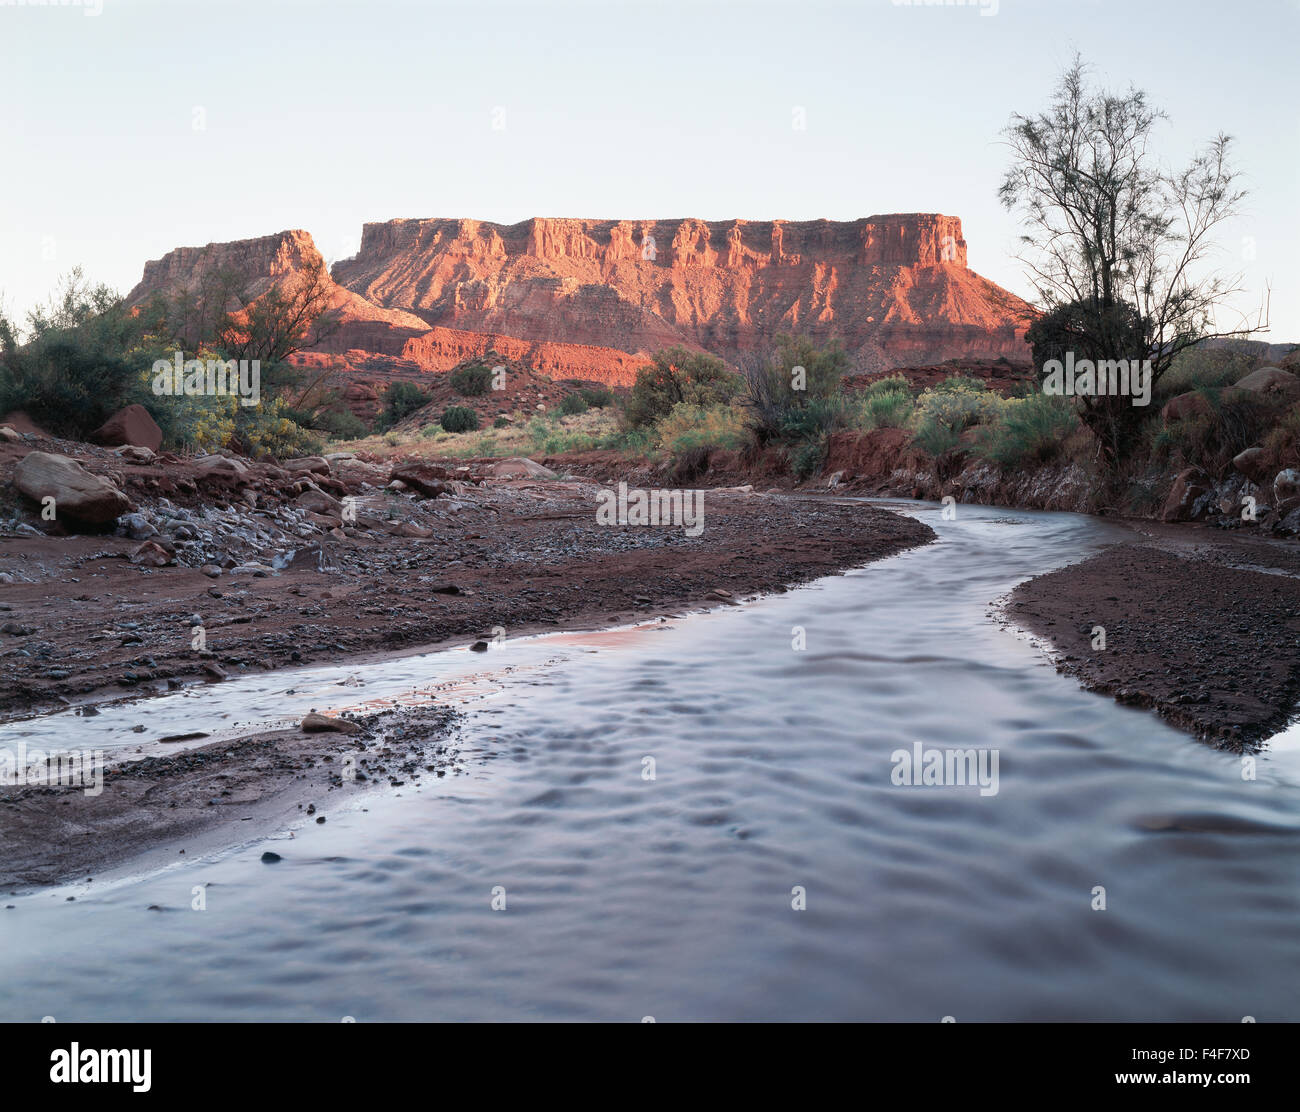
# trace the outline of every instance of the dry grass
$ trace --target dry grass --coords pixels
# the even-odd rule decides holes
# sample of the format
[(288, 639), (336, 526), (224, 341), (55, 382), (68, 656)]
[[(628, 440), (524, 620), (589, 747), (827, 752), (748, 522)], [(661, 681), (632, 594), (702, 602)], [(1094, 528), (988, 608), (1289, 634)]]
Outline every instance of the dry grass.
[(560, 452), (604, 445), (617, 437), (619, 428), (616, 410), (610, 407), (571, 416), (561, 416), (557, 413), (527, 417), (521, 414), (515, 415), (510, 425), (502, 428), (486, 428), (457, 434), (447, 433), (436, 424), (428, 425), (419, 431), (401, 432), (394, 431), (330, 445), (332, 450), (352, 451), (380, 458), (411, 457), (435, 459), (489, 457), (507, 458)]

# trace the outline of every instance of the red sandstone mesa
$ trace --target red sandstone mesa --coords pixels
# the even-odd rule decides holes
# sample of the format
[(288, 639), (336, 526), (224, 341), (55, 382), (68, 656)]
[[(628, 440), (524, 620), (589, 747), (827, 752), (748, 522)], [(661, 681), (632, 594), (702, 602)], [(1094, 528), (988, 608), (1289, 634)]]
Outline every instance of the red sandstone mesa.
[[(782, 332), (807, 334), (818, 342), (839, 338), (859, 371), (938, 363), (951, 358), (1027, 360), (1023, 336), (1032, 312), (1023, 301), (969, 270), (960, 219), (937, 214), (897, 214), (843, 222), (533, 219), (507, 226), (472, 220), (397, 220), (365, 226), (359, 254), (334, 264), (332, 304), (341, 312), (343, 327), (316, 350), (341, 356), (349, 371), (395, 368), (429, 372), (447, 371), (468, 357), (494, 350), (553, 376), (630, 384), (646, 353), (675, 343), (710, 350), (732, 363), (766, 348)], [(130, 300), (140, 302), (155, 291), (191, 287), (210, 269), (224, 266), (248, 277), (245, 294), (255, 296), (276, 281), (315, 264), (321, 257), (307, 232), (289, 231), (259, 239), (179, 249), (148, 265)]]

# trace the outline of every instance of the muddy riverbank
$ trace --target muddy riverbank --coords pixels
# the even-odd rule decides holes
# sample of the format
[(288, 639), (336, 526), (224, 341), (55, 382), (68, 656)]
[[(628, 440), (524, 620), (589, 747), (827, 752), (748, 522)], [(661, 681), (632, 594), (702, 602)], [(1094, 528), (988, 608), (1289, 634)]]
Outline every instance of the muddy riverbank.
[(1085, 561), (1031, 579), (1013, 590), (1005, 611), (1010, 620), (1051, 642), (1058, 670), (1077, 678), (1082, 685), (1126, 704), (1151, 709), (1171, 723), (1223, 748), (1252, 750), (1291, 721), (1300, 695), (1300, 554), (1293, 545), (1193, 528), (1130, 522), (1136, 543), (1115, 546)]
[(706, 492), (703, 529), (696, 537), (675, 526), (606, 526), (596, 520), (600, 485), (588, 478), (569, 481), (505, 478), (488, 480), (453, 497), (421, 500), (363, 488), (358, 496), (361, 526), (371, 514), (386, 526), (324, 533), (282, 567), (244, 561), (226, 569), (190, 567), (176, 559), (158, 568), (131, 560), (141, 541), (116, 536), (9, 536), (0, 541), (0, 674), (0, 707), (7, 716), (122, 696), (157, 693), (190, 683), (466, 640), (491, 640), (560, 627), (601, 626), (697, 606), (717, 606), (845, 570), (932, 540), (932, 530), (913, 519), (878, 508), (796, 499), (744, 490)]

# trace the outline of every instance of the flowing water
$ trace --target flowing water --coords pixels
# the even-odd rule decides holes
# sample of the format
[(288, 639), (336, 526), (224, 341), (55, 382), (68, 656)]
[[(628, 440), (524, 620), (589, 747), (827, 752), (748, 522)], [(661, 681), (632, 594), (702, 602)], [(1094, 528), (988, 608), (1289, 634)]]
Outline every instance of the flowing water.
[[(1089, 517), (962, 507), (952, 522), (922, 503), (905, 507), (939, 532), (938, 543), (750, 605), (622, 631), (519, 639), (481, 656), (459, 651), (251, 678), (106, 710), (94, 719), (64, 714), (0, 728), (0, 744), (96, 745), (126, 756), (179, 729), (217, 732), (306, 710), (437, 698), (461, 702), (467, 775), (365, 794), (321, 793), (328, 820), (167, 868), (4, 899), (0, 919), (0, 1019), (632, 1020), (763, 1019), (904, 1020), (1295, 1020), (1300, 1018), (1300, 745), (1284, 744), (1260, 757), (1255, 780), (1243, 779), (1242, 763), (1057, 675), (1037, 646), (989, 619), (989, 606), (1023, 578), (1079, 559), (1126, 535)], [(925, 747), (996, 750), (997, 788), (896, 785), (892, 753)], [(284, 856), (276, 866), (259, 862), (268, 847)], [(191, 909), (199, 885), (207, 908)]]

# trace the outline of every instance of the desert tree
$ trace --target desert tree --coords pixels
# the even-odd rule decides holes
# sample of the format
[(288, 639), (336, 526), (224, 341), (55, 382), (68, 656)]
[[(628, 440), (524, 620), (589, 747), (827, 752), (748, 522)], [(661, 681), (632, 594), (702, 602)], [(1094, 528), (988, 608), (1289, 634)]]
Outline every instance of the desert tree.
[[(1004, 133), (1013, 157), (998, 194), (1005, 208), (1017, 214), (1024, 229), (1019, 256), (1027, 267), (1043, 317), (1029, 330), (1037, 361), (1057, 357), (1057, 350), (1073, 350), (1077, 358), (1095, 360), (1150, 360), (1153, 386), (1182, 351), (1212, 337), (1238, 337), (1267, 329), (1267, 307), (1252, 322), (1243, 316), (1226, 331), (1215, 322), (1229, 298), (1240, 290), (1240, 275), (1227, 275), (1214, 267), (1215, 233), (1238, 212), (1245, 193), (1230, 159), (1232, 138), (1220, 132), (1181, 169), (1166, 169), (1152, 152), (1155, 128), (1166, 117), (1139, 88), (1117, 93), (1092, 86), (1088, 67), (1078, 56), (1062, 76), (1047, 111), (1028, 116), (1014, 113)], [(1113, 469), (1144, 415), (1125, 398), (1102, 396), (1081, 398), (1081, 419), (1095, 433), (1103, 461)]]
[(240, 309), (226, 315), (219, 328), (218, 343), (235, 359), (259, 359), (263, 365), (281, 364), (298, 351), (318, 345), (335, 333), (341, 325), (339, 314), (331, 308), (332, 281), (322, 261), (314, 266), (295, 273), (255, 296), (243, 296)]

